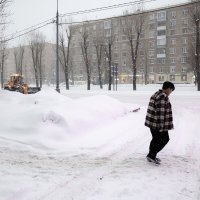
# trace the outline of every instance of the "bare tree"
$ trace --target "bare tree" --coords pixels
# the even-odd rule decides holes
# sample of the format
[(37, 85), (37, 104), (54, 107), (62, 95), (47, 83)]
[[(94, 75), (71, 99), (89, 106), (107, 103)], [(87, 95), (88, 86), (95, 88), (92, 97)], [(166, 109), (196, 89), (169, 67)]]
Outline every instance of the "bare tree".
[(89, 27), (87, 23), (84, 23), (82, 27), (81, 37), (81, 41), (80, 44), (83, 58), (86, 69), (87, 79), (87, 90), (90, 90), (91, 78), (91, 70), (90, 61), (89, 44)]
[(144, 84), (147, 85), (148, 83), (148, 55), (147, 51), (148, 47), (147, 49), (147, 44), (145, 41), (144, 54), (145, 59), (144, 68), (144, 73), (143, 74), (144, 78), (143, 76), (144, 80)]
[(20, 45), (20, 46), (15, 48), (14, 51), (14, 56), (16, 69), (16, 73), (20, 74), (21, 76), (23, 73), (23, 65), (24, 53), (25, 49), (24, 46)]
[(45, 40), (43, 35), (40, 33), (34, 33), (31, 37), (31, 39), (29, 43), (30, 48), (32, 57), (33, 66), (35, 78), (36, 83), (36, 87), (42, 87), (43, 71), (42, 66), (43, 68), (43, 64), (42, 61), (44, 48), (45, 44)]
[(71, 65), (70, 71), (70, 73), (69, 76), (70, 74), (71, 84), (74, 85), (74, 69), (73, 65), (74, 67), (73, 57), (73, 55), (69, 61), (70, 61), (70, 67)]
[(7, 55), (6, 46), (7, 48), (7, 43), (4, 36), (5, 31), (6, 27), (6, 26), (9, 22), (6, 21), (6, 20), (8, 17), (9, 16), (8, 7), (12, 1), (13, 0), (0, 0), (0, 63), (1, 79), (1, 88), (3, 88), (4, 82), (4, 68), (5, 62)]
[(1, 77), (1, 88), (3, 88), (4, 82), (4, 70), (5, 62), (7, 55), (6, 47), (7, 43), (5, 42), (1, 42), (0, 45), (0, 63)]
[(194, 81), (195, 85), (197, 84), (197, 80), (196, 67), (196, 41), (195, 43), (194, 38), (191, 34), (191, 38), (188, 42), (189, 55), (188, 57), (189, 61), (192, 66), (192, 71), (193, 69), (195, 79)]
[(103, 37), (102, 37), (97, 34), (93, 42), (94, 44), (95, 49), (96, 53), (97, 61), (97, 68), (98, 72), (99, 84), (101, 89), (103, 88), (102, 77), (102, 63), (104, 50), (104, 46)]
[[(60, 36), (60, 46), (59, 51), (60, 49), (60, 54), (59, 58), (61, 65), (62, 65), (65, 77), (66, 87), (67, 90), (69, 90), (69, 82), (70, 66), (69, 68), (70, 60), (70, 48), (73, 32), (72, 26), (69, 26), (65, 29), (66, 37), (62, 33)], [(65, 38), (67, 38), (67, 42), (66, 40)]]
[(133, 15), (128, 15), (123, 17), (122, 20), (123, 20), (122, 25), (124, 34), (127, 36), (129, 44), (130, 50), (131, 61), (133, 77), (133, 90), (136, 90), (136, 83), (137, 65), (137, 59), (139, 46), (140, 38), (144, 21), (144, 14), (139, 10)]
[(193, 4), (191, 5), (190, 12), (193, 25), (194, 23), (195, 29), (195, 53), (194, 51), (195, 57), (195, 69), (194, 67), (195, 80), (197, 84), (197, 90), (200, 91), (200, 0), (192, 0)]
[(0, 23), (1, 21), (0, 26), (7, 24), (9, 23), (4, 20), (9, 16), (8, 7), (12, 1), (13, 0), (0, 0)]
[(10, 4), (13, 1), (11, 0), (0, 0), (0, 41), (3, 42), (5, 40), (4, 35), (6, 28), (7, 24), (9, 24), (9, 20), (8, 22), (7, 20), (10, 14), (8, 10), (8, 8)]
[[(115, 37), (114, 32), (112, 21), (107, 21), (106, 23), (107, 25), (105, 26), (107, 26), (105, 30), (104, 43), (104, 45), (105, 55), (108, 62), (108, 90), (111, 90), (112, 80), (112, 73), (113, 59), (112, 61), (113, 46), (115, 41)], [(113, 78), (113, 85), (114, 83), (114, 76)]]

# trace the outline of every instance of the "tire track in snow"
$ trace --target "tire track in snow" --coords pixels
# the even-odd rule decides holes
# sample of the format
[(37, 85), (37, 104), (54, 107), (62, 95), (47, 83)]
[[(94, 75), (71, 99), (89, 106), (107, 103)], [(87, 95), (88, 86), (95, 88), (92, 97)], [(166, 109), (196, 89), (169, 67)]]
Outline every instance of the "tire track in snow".
[[(105, 154), (104, 156), (106, 161), (103, 166), (97, 167), (91, 171), (83, 171), (83, 172), (79, 174), (79, 177), (75, 177), (67, 181), (65, 181), (57, 185), (53, 188), (49, 189), (47, 193), (43, 195), (39, 198), (36, 200), (46, 200), (44, 199), (50, 200), (50, 199), (54, 200), (57, 196), (57, 194), (61, 194), (60, 190), (64, 190), (64, 188), (68, 188), (71, 187), (70, 193), (71, 192), (72, 193), (70, 199), (74, 199), (73, 195), (76, 194), (81, 195), (86, 189), (90, 191), (90, 193), (95, 190), (95, 185), (99, 183), (100, 179), (101, 180), (109, 174), (110, 174), (110, 170), (108, 173), (108, 167), (112, 168), (113, 166), (113, 162), (120, 162), (129, 156), (132, 155), (138, 151), (142, 146), (143, 149), (144, 144), (149, 141), (147, 140), (149, 139), (144, 139), (145, 134), (140, 135), (139, 133), (137, 138), (136, 136), (133, 141), (130, 141), (123, 145), (121, 148), (114, 151), (106, 156)], [(109, 143), (105, 145), (100, 147), (97, 151), (103, 151), (101, 150), (113, 144)], [(66, 199), (66, 196), (62, 196), (64, 197), (59, 198), (59, 200), (63, 199), (64, 200)], [(90, 159), (94, 160), (95, 162), (96, 158), (92, 156)], [(77, 186), (73, 187), (73, 184)], [(67, 192), (67, 195), (69, 195), (69, 192)], [(127, 153), (130, 152), (132, 153)], [(145, 155), (144, 158), (145, 160)], [(56, 196), (51, 196), (54, 195)]]

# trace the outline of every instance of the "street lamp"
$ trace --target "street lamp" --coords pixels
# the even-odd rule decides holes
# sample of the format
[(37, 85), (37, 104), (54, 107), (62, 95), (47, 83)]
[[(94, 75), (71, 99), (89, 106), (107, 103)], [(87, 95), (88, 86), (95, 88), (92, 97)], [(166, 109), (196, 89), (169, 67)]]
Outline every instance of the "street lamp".
[(58, 53), (59, 47), (59, 20), (58, 5), (58, 0), (57, 1), (57, 6), (56, 21), (56, 91), (60, 93), (59, 84), (59, 51)]

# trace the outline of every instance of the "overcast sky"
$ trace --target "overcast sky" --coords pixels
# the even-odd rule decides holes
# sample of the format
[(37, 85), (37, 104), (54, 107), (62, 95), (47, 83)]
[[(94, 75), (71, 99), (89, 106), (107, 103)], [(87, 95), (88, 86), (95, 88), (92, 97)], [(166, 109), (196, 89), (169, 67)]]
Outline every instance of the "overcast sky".
[[(14, 33), (21, 30), (52, 18), (55, 17), (56, 13), (57, 0), (12, 0), (14, 1), (10, 7), (11, 14), (10, 18), (12, 23), (9, 26), (8, 31), (7, 29), (8, 34)], [(134, 2), (134, 0), (93, 0), (59, 0), (59, 14), (69, 13), (77, 11), (102, 7), (130, 2)], [(123, 13), (127, 9), (131, 9), (131, 7), (122, 7), (124, 8), (110, 10), (105, 12), (96, 12), (91, 15), (85, 15), (73, 16), (72, 20), (88, 20), (92, 17), (96, 19), (97, 18), (102, 18), (110, 16), (119, 15)], [(146, 9), (149, 8), (165, 6), (187, 2), (190, 0), (155, 0), (150, 3), (146, 3), (144, 6)], [(41, 31), (45, 33), (48, 41), (55, 41), (55, 26), (48, 26), (50, 27), (41, 29)], [(16, 39), (14, 43), (16, 43), (21, 39)]]

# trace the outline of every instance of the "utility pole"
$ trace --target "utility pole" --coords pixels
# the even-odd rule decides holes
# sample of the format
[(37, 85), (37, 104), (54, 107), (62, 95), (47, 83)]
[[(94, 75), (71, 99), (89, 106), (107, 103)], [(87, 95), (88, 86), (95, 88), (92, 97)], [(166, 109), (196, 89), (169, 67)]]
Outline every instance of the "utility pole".
[[(2, 59), (3, 61), (2, 57), (2, 55), (1, 57), (0, 61), (1, 59), (0, 63), (0, 67), (1, 79), (1, 89), (3, 89), (3, 84), (4, 86), (3, 79), (3, 70)], [(1, 56), (2, 54), (2, 50), (0, 50), (0, 54)]]
[(59, 82), (59, 51), (58, 53), (59, 47), (59, 20), (58, 5), (58, 0), (57, 1), (57, 6), (56, 21), (56, 91), (60, 93)]
[(116, 82), (116, 91), (117, 91), (118, 77), (118, 64), (116, 62), (115, 66), (115, 70)]
[(113, 81), (113, 92), (115, 89), (115, 65), (113, 63), (112, 68)]

